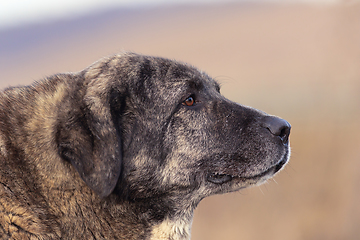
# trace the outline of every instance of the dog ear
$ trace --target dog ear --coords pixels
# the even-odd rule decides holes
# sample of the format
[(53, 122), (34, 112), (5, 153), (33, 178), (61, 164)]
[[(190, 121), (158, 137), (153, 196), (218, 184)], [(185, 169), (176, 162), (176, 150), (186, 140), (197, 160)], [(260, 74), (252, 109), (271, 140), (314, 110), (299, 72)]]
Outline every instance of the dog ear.
[[(105, 197), (111, 194), (117, 183), (121, 172), (122, 158), (120, 131), (117, 125), (119, 121), (118, 116), (114, 116), (121, 107), (121, 103), (117, 91), (111, 91), (108, 81), (100, 78), (94, 79), (87, 84), (85, 92), (80, 99), (74, 100), (78, 97), (73, 97), (68, 100), (72, 110), (66, 113), (58, 130), (59, 153), (65, 159), (70, 161), (86, 184), (100, 196)], [(74, 92), (74, 96), (81, 95)]]

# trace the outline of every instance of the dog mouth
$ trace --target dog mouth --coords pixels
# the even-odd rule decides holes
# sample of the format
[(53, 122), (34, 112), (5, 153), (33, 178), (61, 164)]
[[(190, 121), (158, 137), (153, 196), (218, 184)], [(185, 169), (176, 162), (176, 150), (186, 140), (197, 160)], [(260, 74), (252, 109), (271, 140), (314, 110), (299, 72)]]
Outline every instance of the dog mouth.
[(248, 180), (259, 180), (266, 176), (272, 177), (274, 175), (282, 169), (284, 165), (288, 162), (288, 154), (286, 154), (277, 164), (271, 167), (265, 171), (259, 174), (248, 177), (237, 176), (228, 174), (218, 173), (211, 173), (207, 175), (207, 181), (208, 181), (215, 184), (223, 184), (232, 181), (233, 179), (237, 179), (243, 182), (247, 181)]

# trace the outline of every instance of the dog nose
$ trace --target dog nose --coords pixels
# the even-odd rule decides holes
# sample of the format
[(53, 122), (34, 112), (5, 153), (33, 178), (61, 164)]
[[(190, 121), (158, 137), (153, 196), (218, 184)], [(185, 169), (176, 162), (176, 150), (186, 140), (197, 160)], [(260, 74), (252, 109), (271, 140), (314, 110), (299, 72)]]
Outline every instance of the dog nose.
[(268, 129), (273, 135), (280, 137), (282, 141), (284, 144), (288, 142), (291, 126), (286, 120), (273, 116), (267, 116), (262, 119), (262, 121), (261, 126)]

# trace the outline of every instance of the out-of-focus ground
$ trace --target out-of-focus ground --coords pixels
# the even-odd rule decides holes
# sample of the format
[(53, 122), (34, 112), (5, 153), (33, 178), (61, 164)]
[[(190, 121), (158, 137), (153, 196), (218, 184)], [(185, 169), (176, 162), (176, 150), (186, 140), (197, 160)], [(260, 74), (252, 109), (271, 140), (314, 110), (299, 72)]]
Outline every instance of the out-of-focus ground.
[(265, 239), (270, 240), (311, 239), (359, 239), (360, 233), (360, 56), (360, 3), (355, 1), (348, 1), (343, 4), (321, 5), (229, 4), (225, 5), (181, 7), (165, 7), (125, 10), (115, 10), (70, 21), (57, 22), (0, 31), (0, 87), (21, 84), (27, 84), (57, 72), (79, 71), (101, 57), (124, 50), (176, 59), (190, 63), (205, 71), (222, 83), (222, 93), (234, 101), (255, 107), (288, 120), (292, 125), (291, 141), (292, 155), (290, 162), (282, 172), (267, 184), (235, 193), (211, 197), (202, 201), (195, 213), (191, 239), (243, 239)]

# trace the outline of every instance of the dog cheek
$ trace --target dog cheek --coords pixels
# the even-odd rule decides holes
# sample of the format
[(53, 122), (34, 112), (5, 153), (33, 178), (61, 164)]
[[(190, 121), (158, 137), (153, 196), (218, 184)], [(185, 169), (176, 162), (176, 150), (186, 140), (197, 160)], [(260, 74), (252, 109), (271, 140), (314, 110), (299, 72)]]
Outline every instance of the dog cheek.
[(203, 169), (201, 169), (202, 162), (201, 161), (208, 152), (212, 150), (213, 140), (208, 134), (208, 132), (201, 129), (192, 129), (187, 126), (176, 126), (168, 138), (167, 143), (174, 146), (171, 152), (165, 161), (164, 174), (164, 181), (172, 184), (189, 185), (193, 185), (197, 184), (200, 175), (202, 175)]

